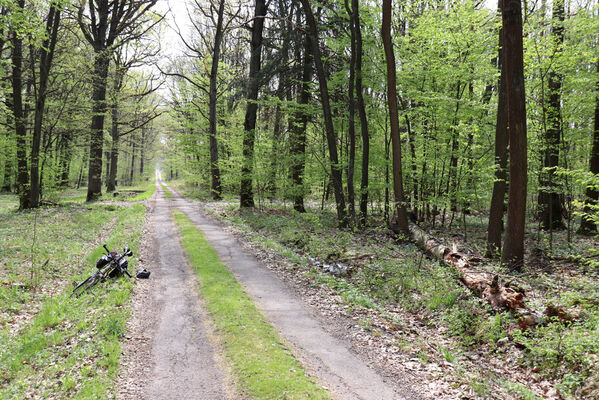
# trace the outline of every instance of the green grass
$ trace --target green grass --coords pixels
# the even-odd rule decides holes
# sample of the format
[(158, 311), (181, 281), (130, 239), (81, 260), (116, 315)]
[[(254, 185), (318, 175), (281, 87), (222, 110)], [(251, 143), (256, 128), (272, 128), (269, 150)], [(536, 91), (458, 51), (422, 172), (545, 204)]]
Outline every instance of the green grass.
[(191, 264), (198, 275), (201, 285), (200, 292), (213, 319), (222, 341), (227, 358), (231, 365), (237, 385), (245, 394), (255, 399), (324, 399), (329, 397), (313, 378), (308, 377), (305, 370), (282, 342), (276, 331), (264, 318), (244, 290), (219, 259), (215, 251), (207, 242), (200, 231), (181, 212), (173, 212), (181, 234), (183, 246), (188, 255)]
[[(69, 283), (73, 280), (79, 281), (93, 272), (96, 259), (102, 252), (101, 243), (107, 243), (109, 248), (121, 251), (121, 247), (130, 246), (135, 252), (139, 246), (146, 207), (140, 204), (124, 207), (96, 203), (85, 207), (66, 206), (43, 209), (37, 211), (0, 214), (2, 230), (2, 264), (0, 268), (5, 284), (0, 285), (0, 299), (3, 305), (2, 319), (0, 323), (0, 399), (17, 399), (39, 397), (93, 399), (114, 397), (113, 389), (119, 366), (120, 346), (119, 339), (123, 334), (129, 314), (126, 304), (132, 292), (133, 280), (122, 278), (117, 281), (109, 280), (77, 299), (68, 297), (72, 288)], [(35, 285), (28, 281), (29, 271), (20, 264), (27, 266), (28, 250), (32, 220), (37, 212), (39, 261), (47, 257), (51, 260), (46, 267), (38, 269)], [(12, 329), (16, 316), (32, 314), (28, 321)], [(135, 269), (135, 257), (130, 259), (130, 268)]]
[(144, 189), (144, 192), (130, 200), (132, 201), (142, 201), (151, 198), (155, 191), (156, 187), (155, 183), (153, 182), (149, 182)]
[(168, 198), (172, 198), (172, 194), (170, 190), (168, 189), (166, 185), (165, 185), (161, 182), (160, 184), (162, 187), (164, 191), (165, 197)]

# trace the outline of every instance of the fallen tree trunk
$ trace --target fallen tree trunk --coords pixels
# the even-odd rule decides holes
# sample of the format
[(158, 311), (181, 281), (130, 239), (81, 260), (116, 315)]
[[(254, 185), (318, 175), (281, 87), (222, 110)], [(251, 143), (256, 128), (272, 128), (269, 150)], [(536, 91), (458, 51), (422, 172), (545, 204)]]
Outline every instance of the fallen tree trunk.
[(511, 287), (507, 284), (501, 281), (498, 275), (475, 269), (474, 266), (479, 264), (481, 260), (475, 257), (470, 257), (454, 248), (450, 248), (439, 241), (414, 224), (410, 224), (410, 233), (412, 241), (416, 244), (430, 256), (442, 262), (446, 265), (455, 268), (459, 275), (459, 280), (469, 289), (487, 301), (495, 311), (507, 310), (519, 316), (519, 328), (526, 329), (538, 323), (538, 313), (526, 306), (524, 302), (524, 293)]

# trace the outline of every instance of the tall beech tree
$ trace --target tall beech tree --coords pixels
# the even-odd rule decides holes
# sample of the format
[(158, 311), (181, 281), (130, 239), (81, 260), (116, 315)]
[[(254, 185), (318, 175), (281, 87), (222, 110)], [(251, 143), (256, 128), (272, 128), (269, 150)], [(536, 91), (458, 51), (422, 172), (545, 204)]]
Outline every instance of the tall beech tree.
[(264, 20), (267, 10), (265, 0), (256, 0), (252, 25), (251, 49), (249, 65), (249, 73), (246, 96), (247, 101), (244, 125), (243, 150), (243, 162), (241, 172), (240, 195), (240, 207), (254, 207), (253, 188), (253, 172), (256, 120), (258, 105), (257, 101), (261, 78), (260, 73)]
[(154, 21), (149, 25), (144, 16), (155, 5), (158, 0), (91, 0), (79, 2), (77, 19), (84, 38), (93, 46), (94, 54), (93, 87), (92, 96), (92, 119), (91, 123), (88, 180), (87, 201), (93, 201), (101, 195), (102, 163), (104, 132), (104, 119), (107, 108), (106, 99), (107, 80), (110, 61), (115, 48), (126, 42), (139, 38), (159, 21)]
[[(22, 34), (17, 28), (13, 27), (11, 34), (12, 51), (11, 55), (12, 67), (12, 75), (11, 79), (12, 87), (12, 108), (16, 138), (17, 149), (16, 153), (17, 157), (17, 169), (16, 188), (19, 199), (19, 208), (24, 209), (29, 208), (30, 199), (28, 190), (29, 178), (27, 158), (27, 132), (25, 124), (25, 116), (23, 100), (23, 43)], [(17, 8), (16, 12), (24, 12), (25, 0), (19, 0), (16, 4)]]
[(359, 206), (360, 214), (359, 221), (362, 226), (366, 224), (368, 199), (369, 169), (370, 137), (365, 105), (364, 96), (362, 65), (363, 49), (362, 31), (360, 19), (360, 12), (359, 0), (352, 0), (353, 24), (353, 29), (355, 30), (356, 50), (356, 62), (355, 81), (356, 93), (358, 112), (360, 124), (362, 143), (361, 183), (360, 190), (360, 202)]
[(211, 181), (211, 195), (214, 200), (218, 200), (222, 198), (222, 192), (218, 152), (217, 129), (217, 90), (218, 68), (220, 60), (222, 39), (223, 37), (223, 27), (225, 0), (218, 1), (217, 18), (214, 37), (214, 43), (212, 51), (212, 61), (210, 74), (209, 95), (209, 141), (210, 159)]
[(299, 107), (294, 113), (290, 131), (290, 156), (291, 160), (290, 173), (292, 182), (294, 186), (292, 193), (294, 205), (294, 209), (299, 212), (305, 212), (304, 199), (304, 178), (305, 168), (307, 125), (309, 115), (305, 108), (308, 104), (311, 98), (310, 85), (313, 73), (313, 63), (311, 51), (310, 35), (305, 35), (304, 42), (303, 59), (297, 61), (301, 61), (302, 69), (301, 81), (302, 83), (297, 100)]
[(504, 226), (505, 200), (505, 194), (507, 186), (507, 178), (508, 147), (509, 139), (506, 88), (506, 78), (504, 65), (503, 48), (503, 32), (500, 28), (499, 35), (498, 64), (500, 71), (497, 94), (497, 110), (495, 132), (495, 179), (493, 185), (487, 232), (487, 249), (486, 253), (487, 257), (493, 258), (498, 256), (501, 250), (501, 239)]
[(339, 162), (337, 148), (337, 137), (335, 132), (331, 110), (327, 78), (320, 49), (318, 29), (315, 18), (310, 5), (309, 0), (301, 0), (308, 26), (308, 34), (310, 37), (311, 50), (318, 79), (327, 144), (329, 152), (329, 158), (331, 170), (331, 178), (335, 199), (338, 220), (341, 227), (345, 227), (348, 224), (342, 184), (342, 170)]
[(502, 21), (504, 52), (504, 63), (506, 82), (506, 93), (508, 109), (510, 176), (508, 200), (507, 222), (502, 255), (502, 262), (512, 270), (520, 271), (524, 260), (524, 242), (527, 188), (527, 136), (525, 90), (523, 60), (522, 12), (521, 0), (502, 0)]
[[(50, 2), (48, 14), (46, 18), (45, 38), (39, 51), (39, 79), (35, 96), (35, 107), (32, 143), (30, 155), (30, 172), (29, 197), (28, 207), (34, 208), (39, 206), (40, 194), (40, 174), (39, 157), (42, 134), (42, 128), (45, 112), (45, 106), (48, 93), (48, 85), (50, 77), (50, 71), (53, 59), (60, 25), (61, 11), (61, 5), (59, 0), (54, 0)], [(31, 67), (36, 68), (33, 64)]]
[(398, 110), (396, 79), (396, 64), (391, 35), (391, 24), (392, 4), (391, 0), (383, 0), (382, 11), (382, 37), (386, 60), (387, 78), (387, 98), (389, 113), (393, 168), (393, 183), (396, 217), (396, 221), (399, 229), (405, 234), (409, 234), (409, 228), (407, 214), (405, 206), (405, 198), (403, 190), (402, 163), (401, 156), (401, 145), (399, 129)]
[[(557, 70), (558, 67), (553, 66), (548, 73), (548, 85), (547, 128), (544, 136), (543, 169), (539, 176), (540, 189), (538, 198), (542, 228), (546, 230), (553, 229), (561, 229), (565, 228), (562, 217), (563, 209), (561, 197), (558, 191), (556, 169), (559, 165), (559, 159), (562, 131), (561, 95), (563, 75)], [(557, 60), (563, 51), (565, 14), (564, 7), (564, 0), (554, 0), (553, 5), (551, 33), (551, 41), (554, 48), (552, 57)]]

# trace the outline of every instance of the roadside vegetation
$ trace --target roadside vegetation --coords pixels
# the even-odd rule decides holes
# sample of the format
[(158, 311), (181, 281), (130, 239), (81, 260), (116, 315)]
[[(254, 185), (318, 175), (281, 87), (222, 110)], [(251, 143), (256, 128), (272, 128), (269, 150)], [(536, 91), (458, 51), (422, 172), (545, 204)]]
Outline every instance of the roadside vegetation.
[[(125, 245), (138, 252), (145, 213), (145, 205), (103, 201), (85, 204), (85, 191), (72, 191), (64, 193), (59, 203), (49, 207), (41, 207), (31, 211), (16, 211), (18, 200), (15, 196), (0, 196), (0, 300), (2, 307), (0, 318), (0, 399), (43, 398), (64, 398), (87, 399), (113, 398), (114, 381), (119, 367), (120, 345), (119, 340), (125, 332), (125, 325), (129, 316), (128, 300), (132, 292), (134, 281), (127, 278), (112, 280), (101, 284), (79, 298), (70, 298), (73, 280), (79, 282), (94, 272), (95, 262), (103, 254), (102, 243), (119, 252)], [(135, 256), (130, 259), (130, 269), (134, 270), (136, 265)]]
[[(287, 268), (308, 285), (327, 287), (347, 314), (374, 338), (388, 338), (405, 353), (423, 364), (451, 365), (443, 373), (454, 376), (455, 384), (468, 386), (481, 397), (489, 396), (505, 398), (596, 398), (598, 394), (599, 336), (599, 278), (593, 263), (592, 240), (575, 240), (556, 249), (555, 258), (538, 261), (533, 250), (526, 256), (530, 266), (523, 274), (510, 274), (496, 263), (486, 262), (480, 268), (494, 272), (524, 289), (533, 308), (541, 310), (548, 302), (581, 315), (573, 323), (545, 317), (543, 323), (534, 330), (521, 331), (514, 316), (506, 312), (495, 312), (483, 301), (461, 284), (455, 271), (425, 257), (420, 249), (409, 243), (397, 242), (386, 228), (370, 228), (357, 232), (337, 229), (335, 216), (332, 212), (312, 210), (304, 214), (282, 207), (238, 211), (238, 206), (211, 203), (206, 208), (225, 222), (234, 224), (252, 242), (285, 258)], [(464, 237), (450, 236), (448, 228), (434, 231), (449, 242), (473, 251), (484, 246), (484, 227), (476, 223), (478, 217), (470, 217), (468, 223), (470, 234), (465, 242)], [(342, 263), (349, 267), (347, 275), (335, 276), (314, 265), (314, 259), (321, 264)], [(555, 237), (556, 243), (568, 243), (565, 237)]]
[(182, 213), (175, 211), (174, 216), (181, 235), (183, 246), (200, 281), (200, 293), (215, 324), (228, 361), (231, 366), (236, 384), (241, 393), (253, 399), (327, 399), (327, 394), (307, 373), (300, 363), (296, 360), (285, 343), (281, 339), (276, 331), (263, 317), (249, 296), (219, 259), (215, 251), (207, 242), (200, 231)]

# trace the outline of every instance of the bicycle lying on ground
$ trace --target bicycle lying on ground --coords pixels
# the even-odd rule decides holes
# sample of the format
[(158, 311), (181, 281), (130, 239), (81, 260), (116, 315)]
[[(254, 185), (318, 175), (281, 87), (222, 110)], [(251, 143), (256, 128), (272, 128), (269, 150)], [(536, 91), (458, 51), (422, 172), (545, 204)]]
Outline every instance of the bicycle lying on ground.
[(133, 256), (133, 252), (127, 247), (125, 247), (122, 254), (118, 254), (117, 252), (111, 252), (107, 247), (105, 243), (103, 246), (107, 253), (99, 259), (96, 264), (97, 271), (82, 282), (78, 284), (74, 283), (76, 285), (70, 296), (74, 296), (79, 297), (82, 293), (91, 288), (99, 282), (103, 282), (109, 278), (120, 276), (125, 274), (131, 278), (131, 276), (127, 270), (128, 264), (127, 257)]

